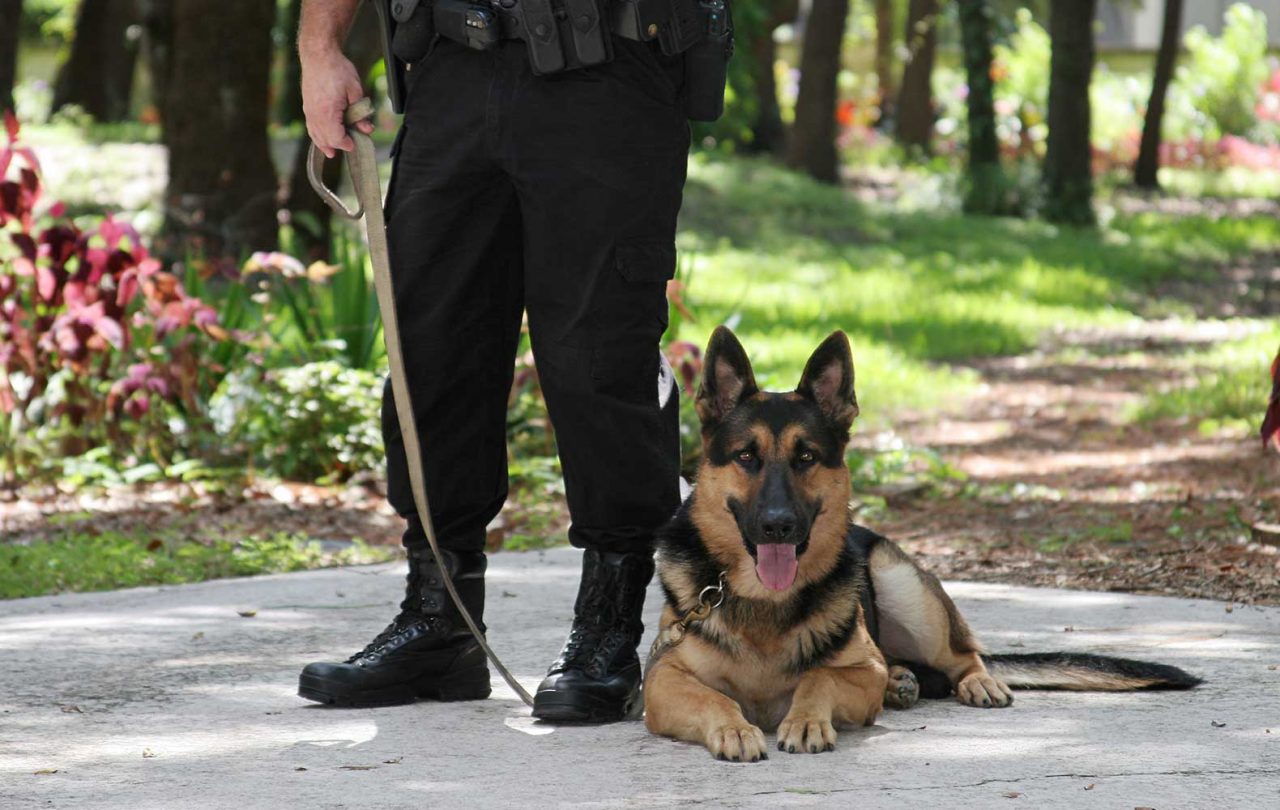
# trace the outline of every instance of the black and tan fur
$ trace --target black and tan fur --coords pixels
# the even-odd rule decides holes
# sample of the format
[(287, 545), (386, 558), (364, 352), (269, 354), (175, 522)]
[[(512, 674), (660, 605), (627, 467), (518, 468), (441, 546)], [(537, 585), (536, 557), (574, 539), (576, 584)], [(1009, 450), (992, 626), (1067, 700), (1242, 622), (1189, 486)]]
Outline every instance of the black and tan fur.
[[(907, 709), (921, 696), (940, 697), (953, 691), (967, 706), (1000, 707), (1012, 703), (1011, 687), (1105, 690), (1191, 687), (1200, 681), (1173, 667), (1087, 655), (984, 656), (977, 640), (939, 582), (890, 541), (850, 521), (850, 477), (843, 457), (851, 425), (858, 412), (849, 344), (843, 333), (833, 333), (811, 356), (796, 391), (784, 394), (759, 392), (744, 350), (730, 331), (722, 326), (710, 339), (697, 406), (702, 425), (704, 454), (695, 490), (659, 538), (659, 572), (666, 597), (659, 633), (665, 639), (677, 618), (698, 605), (699, 593), (726, 572), (725, 602), (704, 621), (692, 624), (679, 644), (658, 646), (645, 675), (646, 724), (651, 732), (702, 744), (720, 758), (752, 761), (767, 758), (764, 730), (776, 730), (779, 750), (819, 752), (833, 749), (838, 727), (873, 724), (885, 703)], [(779, 591), (766, 587), (755, 562), (761, 541), (795, 546), (795, 578)]]

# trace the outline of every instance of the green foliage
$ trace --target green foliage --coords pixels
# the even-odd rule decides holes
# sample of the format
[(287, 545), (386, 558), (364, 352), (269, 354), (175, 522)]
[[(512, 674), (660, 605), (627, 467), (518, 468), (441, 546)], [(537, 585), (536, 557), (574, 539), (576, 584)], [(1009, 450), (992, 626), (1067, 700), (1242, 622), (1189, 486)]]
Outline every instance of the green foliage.
[(997, 80), (995, 95), (997, 104), (1013, 116), (1003, 122), (1003, 138), (1009, 140), (1017, 138), (1032, 144), (1042, 144), (1048, 135), (1046, 126), (1051, 53), (1051, 43), (1047, 31), (1034, 20), (1030, 10), (1023, 8), (1016, 13), (1016, 27), (1006, 41), (995, 46)]
[(1188, 95), (1194, 108), (1212, 128), (1211, 136), (1231, 135), (1248, 136), (1255, 127), (1256, 108), (1261, 88), (1270, 72), (1267, 55), (1267, 19), (1264, 13), (1244, 3), (1236, 3), (1226, 11), (1222, 36), (1214, 38), (1201, 26), (1194, 27), (1183, 37), (1187, 54), (1178, 70), (1177, 80)]
[(379, 416), (383, 384), (380, 376), (366, 370), (346, 368), (331, 360), (260, 372), (252, 368), (228, 375), (212, 402), (211, 413), (218, 433), (267, 473), (295, 480), (341, 481), (360, 471), (373, 469), (382, 462), (383, 452)]
[(1131, 415), (1144, 423), (1170, 420), (1193, 424), (1203, 433), (1210, 434), (1226, 431), (1241, 435), (1255, 433), (1261, 423), (1271, 391), (1270, 366), (1280, 342), (1280, 329), (1272, 328), (1245, 339), (1228, 342), (1203, 351), (1193, 353), (1182, 360), (1181, 366), (1186, 370), (1188, 378), (1171, 380), (1148, 390), (1142, 403)]
[(251, 536), (237, 542), (222, 540), (209, 544), (173, 537), (130, 536), (112, 531), (98, 534), (76, 533), (27, 545), (11, 544), (0, 546), (0, 599), (22, 598), (54, 593), (92, 591), (151, 585), (181, 584), (219, 578), (286, 572), (338, 565), (366, 564), (388, 560), (395, 552), (389, 549), (369, 547), (360, 540), (336, 553), (325, 552), (319, 543), (295, 534), (279, 533), (266, 537)]
[(365, 244), (351, 229), (338, 223), (334, 230), (332, 251), (336, 264), (314, 263), (307, 267), (286, 252), (255, 253), (245, 265), (240, 283), (254, 291), (251, 300), (261, 307), (260, 319), (267, 328), (276, 346), (295, 362), (338, 359), (350, 368), (373, 369), (382, 364), (385, 353), (381, 336), (381, 320), (372, 283), (372, 271)]

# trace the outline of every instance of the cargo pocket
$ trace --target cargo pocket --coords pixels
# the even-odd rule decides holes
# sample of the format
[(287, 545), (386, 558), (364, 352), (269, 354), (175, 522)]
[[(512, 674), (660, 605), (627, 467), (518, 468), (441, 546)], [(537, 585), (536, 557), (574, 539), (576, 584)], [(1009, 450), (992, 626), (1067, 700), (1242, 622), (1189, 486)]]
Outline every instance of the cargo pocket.
[(619, 243), (616, 248), (616, 265), (623, 278), (630, 282), (664, 282), (674, 277), (676, 266), (676, 253), (674, 243), (670, 240), (662, 238), (641, 238)]
[(596, 391), (619, 400), (643, 404), (656, 403), (655, 388), (657, 382), (660, 340), (668, 324), (666, 284), (675, 274), (676, 264), (675, 246), (670, 238), (639, 238), (616, 244), (614, 261), (616, 274), (600, 286), (596, 299), (597, 339), (592, 350), (591, 376)]

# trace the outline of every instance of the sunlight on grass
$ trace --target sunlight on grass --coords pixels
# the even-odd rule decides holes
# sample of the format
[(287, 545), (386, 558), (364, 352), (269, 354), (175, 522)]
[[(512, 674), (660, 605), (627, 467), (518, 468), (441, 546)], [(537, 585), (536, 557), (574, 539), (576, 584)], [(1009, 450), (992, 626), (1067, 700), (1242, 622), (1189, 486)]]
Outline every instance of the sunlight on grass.
[(1227, 220), (1147, 214), (1115, 218), (1108, 229), (1096, 232), (1061, 229), (1041, 222), (979, 218), (866, 206), (839, 189), (823, 186), (763, 161), (693, 156), (679, 243), (688, 260), (684, 280), (699, 321), (681, 326), (680, 338), (703, 343), (716, 324), (729, 323), (743, 338), (762, 383), (777, 389), (793, 387), (810, 352), (830, 330), (845, 329), (853, 343), (864, 416), (874, 422), (887, 421), (898, 408), (928, 408), (953, 402), (977, 381), (974, 375), (939, 365), (937, 361), (1020, 353), (1033, 348), (1048, 329), (1130, 324), (1151, 304), (1151, 286), (1158, 281), (1206, 272), (1207, 265), (1280, 241), (1280, 224), (1265, 216)]
[(1182, 362), (1191, 376), (1190, 381), (1180, 380), (1147, 391), (1144, 401), (1129, 416), (1139, 421), (1175, 420), (1194, 424), (1204, 434), (1229, 433), (1243, 436), (1257, 432), (1267, 405), (1271, 389), (1270, 366), (1280, 343), (1280, 327), (1274, 327), (1241, 340), (1229, 342), (1186, 356)]
[(305, 570), (322, 567), (383, 562), (395, 556), (396, 549), (372, 547), (358, 540), (336, 552), (325, 551), (319, 543), (300, 535), (279, 532), (266, 538), (250, 537), (234, 542), (223, 540), (208, 544), (181, 537), (137, 536), (110, 531), (94, 534), (78, 532), (27, 545), (12, 544), (0, 547), (0, 599), (22, 598), (52, 593), (90, 591), (149, 585), (178, 584), (220, 578)]

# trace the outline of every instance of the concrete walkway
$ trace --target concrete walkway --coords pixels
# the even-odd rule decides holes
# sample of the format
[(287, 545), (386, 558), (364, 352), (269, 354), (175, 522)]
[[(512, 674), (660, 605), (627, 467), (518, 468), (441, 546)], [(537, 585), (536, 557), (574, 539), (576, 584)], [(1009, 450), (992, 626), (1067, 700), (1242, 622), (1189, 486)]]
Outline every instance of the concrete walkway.
[[(558, 728), (538, 725), (504, 684), (486, 701), (357, 711), (320, 708), (294, 697), (297, 669), (312, 659), (350, 654), (383, 626), (399, 598), (401, 567), (389, 565), (106, 593), (0, 602), (0, 808), (225, 808), (734, 807), (858, 807), (1264, 808), (1280, 804), (1280, 609), (1226, 608), (1224, 603), (970, 584), (949, 587), (980, 636), (993, 651), (1065, 649), (1148, 657), (1183, 666), (1210, 681), (1194, 692), (1103, 695), (1020, 693), (1012, 710), (976, 710), (943, 700), (884, 714), (876, 727), (842, 733), (836, 752), (818, 755), (776, 753), (763, 764), (716, 763), (703, 749), (649, 736), (640, 723)], [(569, 625), (579, 553), (566, 549), (540, 553), (494, 555), (490, 569), (490, 640), (530, 688), (554, 656)], [(658, 602), (656, 588), (650, 595), (650, 631)]]

